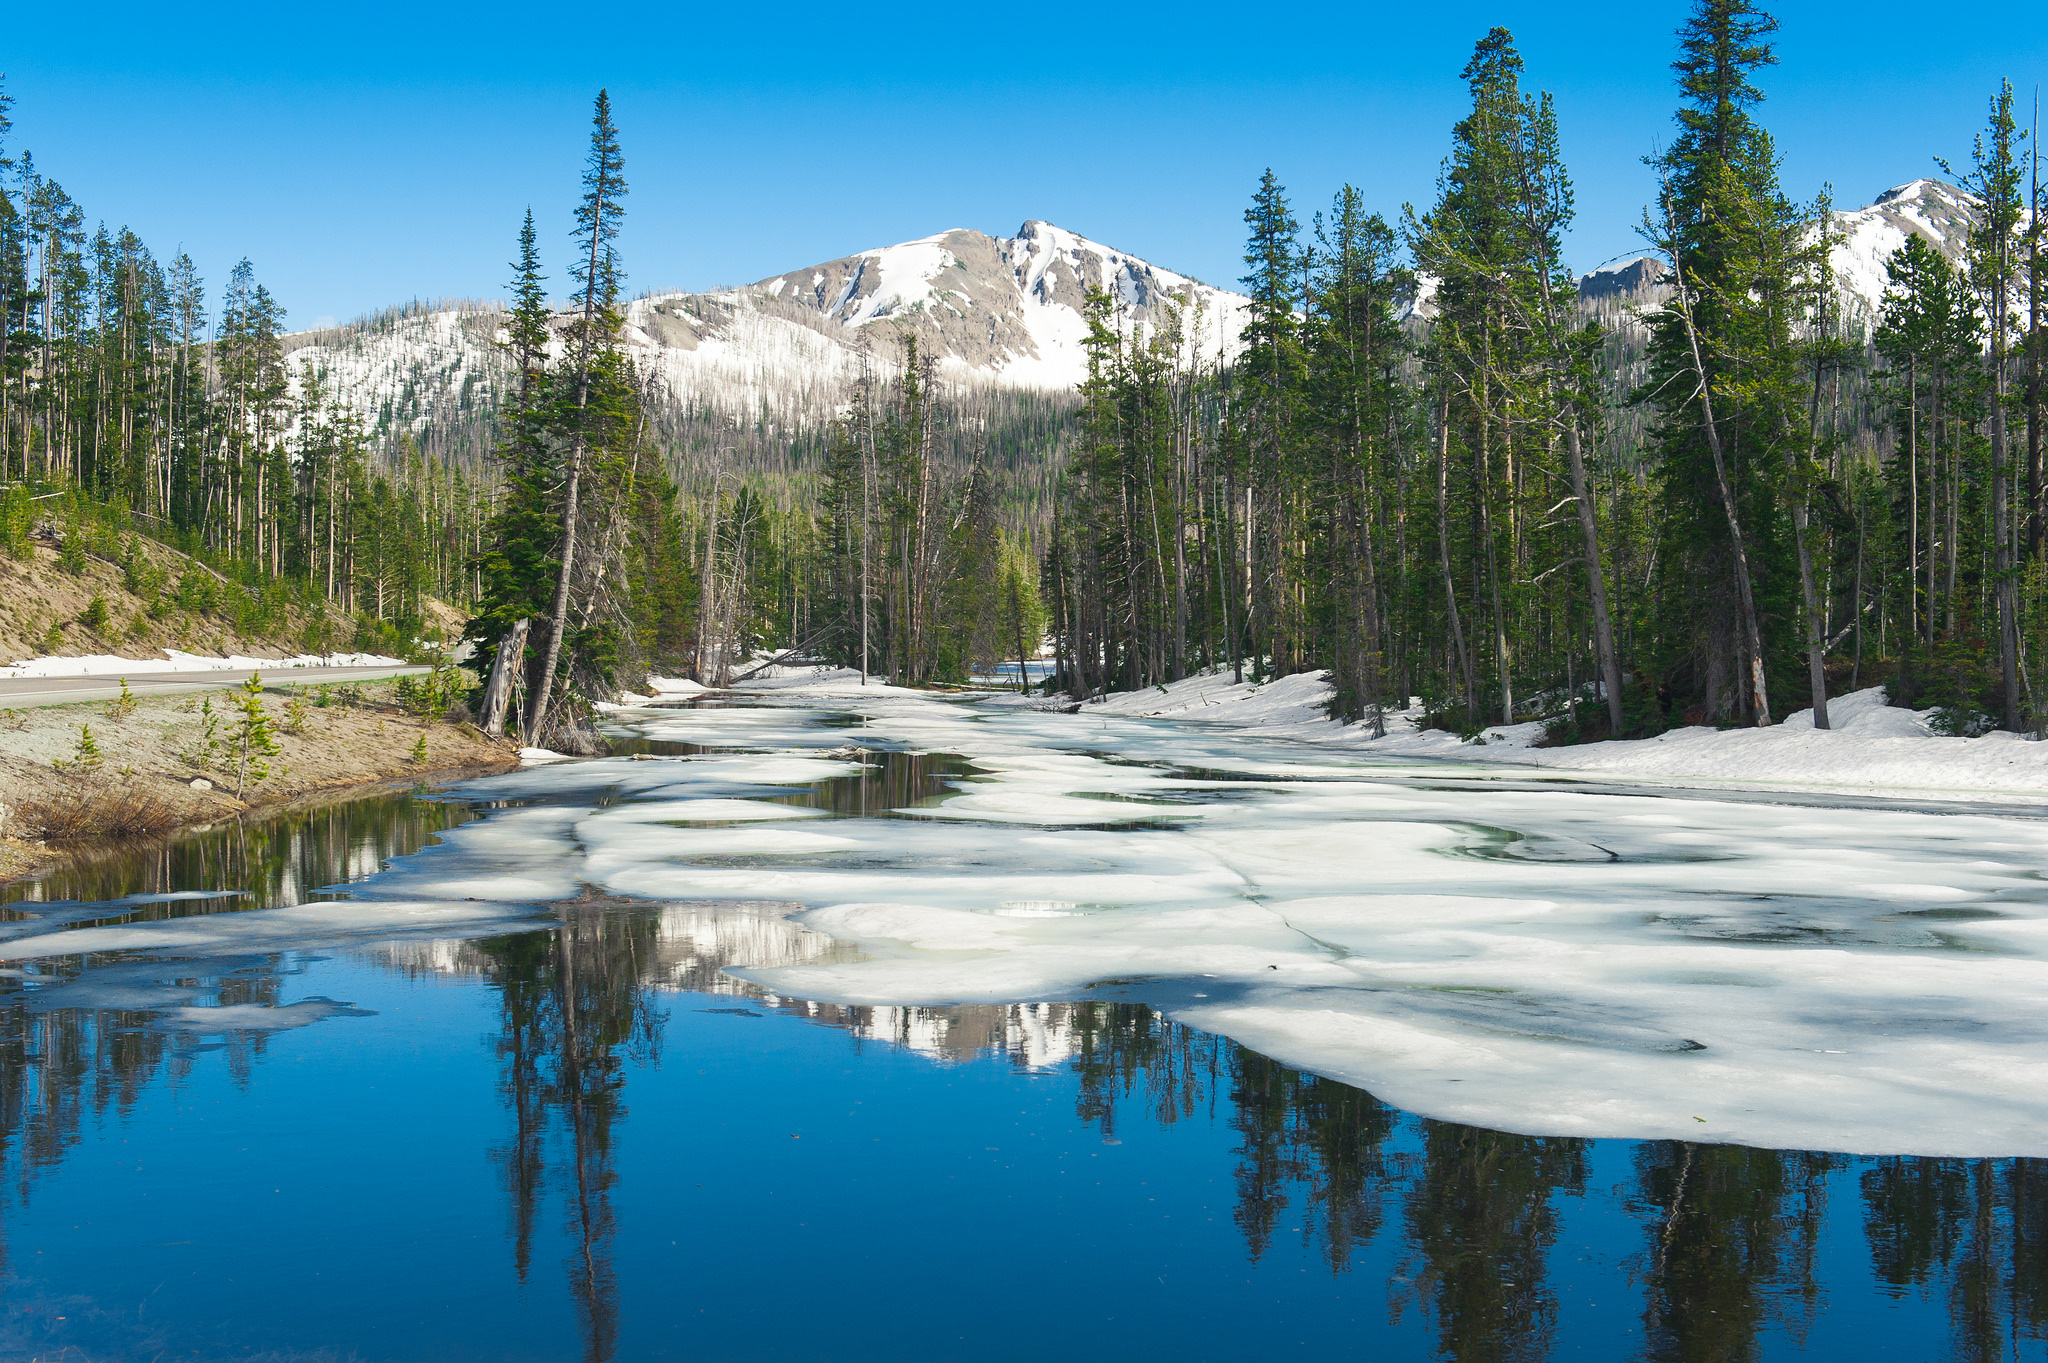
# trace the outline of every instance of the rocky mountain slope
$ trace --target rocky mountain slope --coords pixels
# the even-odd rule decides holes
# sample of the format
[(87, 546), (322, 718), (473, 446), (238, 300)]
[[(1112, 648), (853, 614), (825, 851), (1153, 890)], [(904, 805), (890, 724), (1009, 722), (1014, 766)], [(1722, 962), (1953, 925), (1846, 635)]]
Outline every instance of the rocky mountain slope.
[[(1865, 207), (1833, 212), (1833, 229), (1838, 238), (1830, 256), (1843, 319), (1852, 326), (1875, 327), (1888, 283), (1887, 262), (1911, 235), (1920, 235), (1952, 262), (1960, 261), (1979, 218), (1974, 199), (1954, 186), (1934, 179), (1920, 179), (1888, 189)], [(1654, 257), (1642, 257), (1607, 266), (1580, 278), (1580, 299), (1594, 312), (1615, 312), (1661, 301), (1664, 265)]]
[[(1162, 326), (1173, 309), (1181, 312), (1190, 352), (1211, 364), (1235, 357), (1248, 299), (1035, 219), (1004, 238), (965, 228), (842, 257), (739, 287), (702, 293), (659, 293), (632, 301), (627, 310), (627, 341), (675, 424), (754, 429), (771, 437), (817, 428), (830, 418), (866, 350), (881, 373), (893, 370), (900, 333), (914, 333), (955, 385), (999, 391), (1071, 392), (1086, 373), (1084, 302), (1089, 289), (1105, 289), (1118, 300), (1124, 325)], [(495, 303), (450, 303), (393, 310), (347, 326), (290, 338), (287, 351), (294, 369), (310, 363), (330, 397), (361, 416), (372, 438), (386, 443), (407, 435), (431, 451), (487, 447), (508, 371)], [(1951, 258), (1959, 257), (1976, 216), (1970, 199), (1952, 186), (1924, 178), (1890, 189), (1866, 207), (1836, 213), (1835, 267), (1848, 319), (1868, 326), (1876, 316), (1886, 282), (1884, 262), (1910, 232), (1924, 236)], [(1604, 266), (1579, 281), (1586, 311), (1618, 321), (1660, 301), (1662, 267), (1652, 258)], [(1422, 319), (1432, 314), (1427, 279), (1411, 308)]]

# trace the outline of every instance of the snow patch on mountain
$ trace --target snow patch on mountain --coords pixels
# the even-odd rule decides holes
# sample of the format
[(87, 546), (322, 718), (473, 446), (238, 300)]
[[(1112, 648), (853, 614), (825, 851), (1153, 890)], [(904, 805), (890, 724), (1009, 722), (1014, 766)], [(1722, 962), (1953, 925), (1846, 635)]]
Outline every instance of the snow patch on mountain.
[[(857, 253), (727, 290), (649, 295), (627, 305), (625, 339), (637, 363), (677, 410), (717, 413), (722, 420), (811, 426), (831, 419), (866, 352), (878, 378), (895, 373), (901, 335), (913, 335), (954, 385), (1070, 392), (1087, 377), (1085, 302), (1091, 290), (1106, 291), (1116, 302), (1116, 325), (1126, 333), (1164, 329), (1179, 315), (1183, 357), (1209, 366), (1236, 358), (1250, 302), (1239, 293), (1211, 286), (1047, 222), (1032, 219), (1007, 238), (963, 228)], [(309, 367), (328, 398), (360, 417), (372, 442), (487, 444), (513, 376), (497, 304), (454, 304), (432, 309), (408, 309), (286, 340), (293, 370)], [(1836, 213), (1835, 273), (1846, 322), (1874, 326), (1887, 283), (1885, 263), (1913, 232), (1957, 260), (1978, 217), (1966, 192), (1938, 180), (1920, 179), (1889, 189), (1868, 206)], [(1611, 324), (1625, 324), (1663, 301), (1663, 263), (1647, 255), (1604, 267), (1579, 278), (1581, 306)], [(1435, 315), (1436, 279), (1421, 275), (1400, 316), (1424, 323)]]
[(1942, 181), (1924, 177), (1889, 189), (1864, 208), (1835, 212), (1833, 227), (1841, 238), (1829, 254), (1846, 320), (1874, 328), (1883, 300), (1889, 281), (1886, 262), (1905, 245), (1908, 235), (1919, 235), (1952, 262), (1960, 261), (1980, 217), (1976, 200), (1966, 192)]
[[(895, 372), (902, 335), (912, 335), (954, 384), (1071, 392), (1087, 375), (1085, 302), (1091, 289), (1113, 296), (1121, 331), (1154, 331), (1179, 322), (1185, 357), (1211, 365), (1235, 358), (1249, 300), (1035, 219), (1005, 239), (962, 228), (837, 259), (733, 289), (655, 294), (632, 301), (625, 310), (624, 338), (637, 364), (679, 409), (716, 411), (729, 419), (811, 424), (831, 418), (866, 351), (878, 376)], [(513, 375), (497, 305), (462, 305), (387, 314), (345, 327), (287, 338), (287, 358), (295, 373), (310, 371), (328, 399), (361, 417), (370, 439), (433, 441), (437, 432), (488, 430)]]

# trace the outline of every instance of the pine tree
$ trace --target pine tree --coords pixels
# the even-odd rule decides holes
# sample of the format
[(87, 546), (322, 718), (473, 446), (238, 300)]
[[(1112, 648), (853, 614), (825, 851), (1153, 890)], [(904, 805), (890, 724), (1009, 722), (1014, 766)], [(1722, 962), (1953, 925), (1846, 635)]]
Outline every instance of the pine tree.
[(552, 336), (551, 317), (544, 286), (546, 277), (542, 272), (532, 211), (527, 208), (518, 238), (519, 258), (512, 263), (511, 306), (508, 315), (508, 342), (518, 374), (518, 389), (512, 414), (515, 420), (531, 412), (536, 405), (539, 386), (545, 381), (547, 355)]
[(2020, 233), (2025, 211), (2019, 145), (2028, 135), (2016, 128), (2013, 87), (2005, 80), (1991, 100), (1988, 130), (1975, 140), (1972, 170), (1957, 179), (1978, 200), (1980, 217), (1970, 235), (1968, 255), (1970, 281), (1978, 295), (1989, 332), (1984, 358), (1988, 381), (1993, 574), (1998, 626), (1998, 650), (2003, 706), (2001, 728), (2016, 731), (2022, 727), (2018, 665), (2018, 576), (2013, 549), (2014, 527), (2011, 508), (2012, 473), (2008, 427), (2008, 370), (2019, 280)]
[[(1594, 650), (1606, 695), (1610, 734), (1623, 731), (1619, 669), (1605, 587), (1595, 496), (1583, 449), (1591, 383), (1586, 359), (1600, 338), (1574, 329), (1575, 284), (1560, 261), (1561, 238), (1572, 217), (1572, 191), (1559, 153), (1555, 111), (1548, 97), (1527, 98), (1519, 85), (1524, 64), (1507, 29), (1495, 28), (1479, 41), (1464, 72), (1473, 106), (1455, 128), (1436, 207), (1407, 226), (1419, 266), (1437, 280), (1436, 313), (1425, 355), (1437, 417), (1437, 541), (1447, 617), (1470, 725), (1479, 722), (1478, 664), (1465, 636), (1453, 556), (1469, 564), (1470, 608), (1486, 607), (1493, 633), (1492, 664), (1503, 724), (1515, 719), (1515, 676), (1534, 661), (1517, 658), (1518, 625), (1538, 608), (1532, 557), (1574, 553), (1554, 534), (1549, 512), (1575, 502)], [(1454, 541), (1451, 517), (1453, 452), (1464, 454), (1464, 477), (1455, 497), (1469, 510), (1469, 527)], [(1560, 501), (1544, 483), (1562, 444), (1569, 472), (1569, 494)]]
[(1330, 493), (1321, 572), (1323, 600), (1316, 622), (1332, 662), (1333, 716), (1367, 721), (1376, 735), (1384, 735), (1385, 622), (1380, 608), (1382, 557), (1380, 521), (1387, 516), (1385, 488), (1399, 456), (1395, 438), (1403, 395), (1397, 374), (1409, 348), (1394, 316), (1394, 295), (1406, 280), (1395, 265), (1396, 235), (1380, 214), (1367, 214), (1361, 192), (1347, 184), (1336, 195), (1327, 229), (1317, 220), (1315, 306), (1307, 340), (1317, 471)]
[[(1300, 623), (1283, 617), (1293, 603), (1287, 555), (1296, 538), (1289, 533), (1290, 491), (1296, 456), (1297, 416), (1304, 375), (1298, 319), (1304, 258), (1299, 243), (1299, 227), (1280, 184), (1269, 167), (1244, 215), (1248, 233), (1243, 259), (1249, 271), (1241, 280), (1250, 299), (1238, 361), (1239, 398), (1235, 417), (1243, 445), (1248, 493), (1245, 538), (1250, 560), (1243, 566), (1251, 586), (1242, 619), (1256, 674), (1291, 672), (1290, 635)], [(1256, 523), (1263, 517), (1265, 535)]]
[(622, 278), (613, 249), (627, 189), (623, 176), (623, 161), (606, 91), (600, 90), (595, 105), (590, 145), (583, 177), (585, 192), (576, 213), (579, 254), (570, 274), (579, 287), (574, 299), (578, 314), (568, 339), (573, 356), (565, 381), (571, 394), (560, 417), (569, 443), (565, 462), (558, 574), (539, 665), (530, 679), (522, 732), (539, 743), (562, 650), (569, 632), (572, 576), (575, 567), (582, 478), (586, 453), (615, 430), (624, 413), (622, 401), (630, 392), (616, 344), (620, 319), (616, 308)]
[(1785, 593), (1780, 526), (1784, 444), (1796, 429), (1801, 388), (1791, 334), (1800, 267), (1799, 216), (1779, 189), (1775, 148), (1750, 111), (1764, 98), (1751, 77), (1777, 60), (1768, 41), (1777, 21), (1745, 0), (1699, 0), (1680, 31), (1678, 138), (1653, 164), (1661, 179), (1660, 199), (1644, 230), (1671, 265), (1672, 300), (1652, 320), (1651, 379), (1642, 396), (1661, 412), (1655, 435), (1665, 534), (1658, 554), (1668, 573), (1666, 672), (1684, 674), (1712, 717), (1729, 713), (1723, 687), (1731, 654), (1746, 685), (1736, 689), (1737, 706), (1757, 726), (1772, 722), (1766, 670), (1782, 630), (1767, 641), (1765, 611)]

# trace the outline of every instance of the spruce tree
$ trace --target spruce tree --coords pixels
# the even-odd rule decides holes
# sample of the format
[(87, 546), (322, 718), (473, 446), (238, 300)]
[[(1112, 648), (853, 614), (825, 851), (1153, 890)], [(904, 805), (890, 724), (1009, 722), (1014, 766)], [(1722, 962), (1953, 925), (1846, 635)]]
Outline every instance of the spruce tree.
[(1320, 528), (1325, 549), (1319, 569), (1321, 604), (1315, 622), (1333, 674), (1333, 717), (1366, 721), (1376, 736), (1384, 735), (1385, 623), (1380, 606), (1384, 523), (1400, 513), (1387, 505), (1386, 489), (1399, 455), (1394, 436), (1404, 396), (1397, 375), (1409, 349), (1393, 313), (1394, 296), (1406, 278), (1394, 265), (1398, 238), (1380, 214), (1367, 214), (1361, 192), (1348, 184), (1337, 193), (1326, 228), (1318, 217), (1315, 258), (1319, 261), (1308, 337), (1309, 395), (1315, 430), (1310, 471), (1325, 487), (1327, 516)]
[[(583, 180), (585, 192), (577, 208), (575, 239), (580, 250), (570, 273), (579, 288), (573, 300), (578, 314), (569, 337), (571, 356), (562, 420), (567, 438), (558, 571), (540, 663), (530, 681), (521, 731), (540, 743), (557, 668), (570, 624), (570, 595), (576, 555), (584, 459), (604, 425), (616, 425), (622, 361), (615, 348), (620, 320), (616, 307), (622, 278), (613, 249), (627, 188), (623, 175), (623, 160), (606, 90), (600, 90), (596, 99)], [(593, 390), (600, 388), (606, 400), (593, 407)]]
[(1972, 169), (1957, 179), (1979, 202), (1978, 222), (1970, 234), (1968, 252), (1969, 279), (1979, 299), (1989, 332), (1984, 358), (1988, 379), (1992, 556), (2002, 699), (2001, 728), (2017, 731), (2021, 726), (2018, 662), (2018, 578), (2013, 552), (2014, 527), (2011, 514), (2012, 474), (2007, 407), (2009, 357), (2020, 271), (2020, 235), (2025, 213), (2019, 145), (2028, 135), (2016, 127), (2013, 86), (2005, 80), (1991, 100), (1988, 129), (1975, 140)]
[(535, 406), (538, 389), (543, 381), (551, 333), (551, 321), (531, 207), (527, 208), (518, 238), (518, 259), (512, 263), (511, 306), (508, 313), (507, 340), (519, 376), (514, 414), (525, 414)]
[(1769, 41), (1777, 21), (1745, 0), (1698, 0), (1680, 31), (1678, 137), (1653, 163), (1662, 182), (1657, 209), (1646, 218), (1645, 232), (1669, 263), (1673, 297), (1652, 320), (1649, 383), (1641, 395), (1660, 412), (1654, 436), (1665, 519), (1659, 557), (1666, 576), (1667, 681), (1704, 699), (1710, 718), (1729, 713), (1722, 689), (1730, 669), (1747, 684), (1736, 688), (1737, 706), (1757, 726), (1772, 722), (1766, 667), (1780, 648), (1782, 616), (1773, 610), (1767, 640), (1765, 610), (1783, 598), (1786, 574), (1780, 528), (1784, 443), (1797, 428), (1801, 389), (1791, 331), (1801, 258), (1799, 215), (1779, 189), (1775, 146), (1751, 112), (1764, 97), (1752, 76), (1777, 61)]
[(1299, 224), (1273, 171), (1268, 168), (1243, 218), (1249, 231), (1243, 258), (1249, 272), (1241, 280), (1252, 303), (1240, 335), (1238, 428), (1245, 445), (1247, 490), (1245, 540), (1250, 555), (1244, 570), (1252, 585), (1243, 616), (1257, 676), (1290, 671), (1289, 621), (1282, 618), (1294, 595), (1289, 586), (1288, 549), (1294, 541), (1285, 524), (1291, 505), (1289, 484), (1295, 461), (1297, 412), (1304, 377), (1298, 319), (1304, 258), (1299, 244)]

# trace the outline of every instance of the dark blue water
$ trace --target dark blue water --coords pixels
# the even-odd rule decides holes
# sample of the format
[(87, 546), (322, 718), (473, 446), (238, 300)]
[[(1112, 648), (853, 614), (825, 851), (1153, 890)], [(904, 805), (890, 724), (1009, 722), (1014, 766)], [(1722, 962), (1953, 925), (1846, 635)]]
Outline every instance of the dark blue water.
[[(1326, 1351), (1377, 1359), (2041, 1358), (2048, 1335), (2048, 1167), (2037, 1161), (1879, 1160), (1723, 1146), (1533, 1138), (1420, 1119), (1126, 1003), (876, 1011), (761, 997), (718, 973), (733, 951), (718, 910), (590, 901), (557, 907), (558, 925), (475, 941), (155, 960), (123, 953), (45, 961), (0, 985), (0, 1357), (77, 1359), (1238, 1358)], [(469, 811), (427, 800), (388, 796), (200, 837), (56, 878), (34, 893), (81, 902), (174, 888), (249, 888), (242, 900), (154, 902), (142, 914), (234, 911), (374, 870)], [(39, 1007), (38, 992), (85, 968), (188, 989), (198, 1007), (334, 1002), (304, 1027), (205, 1031), (162, 1009)]]

